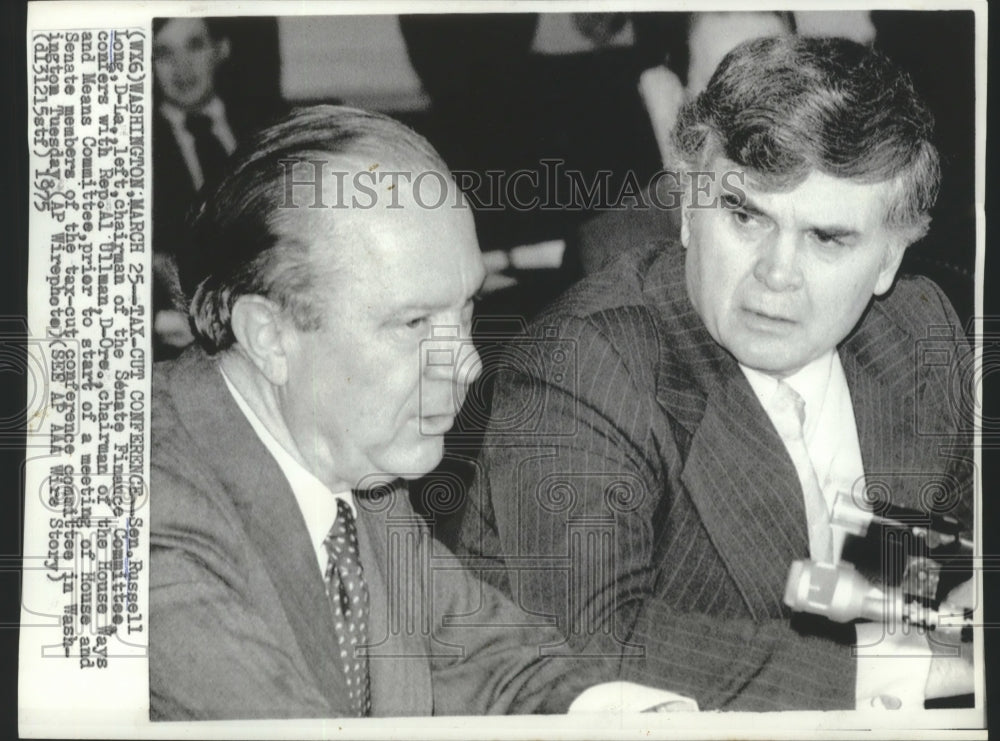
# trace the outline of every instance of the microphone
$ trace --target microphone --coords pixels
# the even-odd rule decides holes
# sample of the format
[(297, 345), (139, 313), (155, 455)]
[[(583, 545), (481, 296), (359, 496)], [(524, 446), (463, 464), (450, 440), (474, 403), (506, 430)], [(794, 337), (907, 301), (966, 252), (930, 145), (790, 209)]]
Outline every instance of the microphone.
[(835, 498), (831, 511), (830, 524), (850, 535), (864, 537), (872, 527), (881, 528), (883, 532), (905, 532), (924, 541), (928, 550), (954, 554), (972, 554), (973, 542), (956, 518), (945, 514), (924, 512), (886, 503), (870, 509), (858, 503), (847, 492), (839, 492)]
[(785, 590), (784, 601), (792, 610), (821, 615), (841, 624), (860, 619), (891, 624), (907, 624), (931, 630), (960, 631), (973, 626), (971, 612), (943, 601), (935, 610), (916, 600), (907, 600), (902, 590), (894, 589), (883, 590), (871, 584), (849, 563), (819, 563), (808, 560), (797, 560), (791, 564)]

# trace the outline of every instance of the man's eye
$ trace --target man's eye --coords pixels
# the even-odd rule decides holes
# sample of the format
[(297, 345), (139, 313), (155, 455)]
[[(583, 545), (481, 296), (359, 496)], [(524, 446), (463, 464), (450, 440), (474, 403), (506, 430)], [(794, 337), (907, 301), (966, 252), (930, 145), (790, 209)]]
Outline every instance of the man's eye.
[(813, 233), (813, 237), (820, 245), (836, 247), (845, 246), (847, 245), (843, 238), (837, 235), (815, 231)]
[(416, 330), (425, 327), (429, 320), (429, 316), (419, 316), (408, 319), (404, 323), (408, 329)]
[(743, 209), (739, 209), (732, 212), (732, 217), (736, 222), (738, 224), (742, 226), (752, 226), (758, 224), (758, 219), (753, 215)]

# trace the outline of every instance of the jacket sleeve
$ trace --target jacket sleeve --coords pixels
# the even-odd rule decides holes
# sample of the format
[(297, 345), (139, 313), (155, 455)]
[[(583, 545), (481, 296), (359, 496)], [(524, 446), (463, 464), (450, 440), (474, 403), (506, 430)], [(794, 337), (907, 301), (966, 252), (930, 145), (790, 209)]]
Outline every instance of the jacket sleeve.
[(282, 645), (267, 615), (267, 605), (250, 604), (248, 580), (252, 578), (224, 512), (214, 506), (188, 481), (154, 466), (152, 473), (152, 490), (156, 499), (151, 540), (151, 568), (149, 644), (150, 719), (185, 720), (275, 718), (331, 716), (338, 714), (316, 687), (294, 646)]
[(568, 651), (561, 634), (547, 621), (517, 609), (505, 595), (472, 575), (455, 556), (436, 543), (441, 552), (435, 552), (433, 569), (434, 645), (452, 648), (431, 657), (434, 715), (564, 713), (575, 698), (589, 687), (615, 679), (616, 667), (610, 662), (597, 658), (576, 655)]
[[(467, 564), (512, 596), (515, 603), (532, 613), (554, 616), (573, 651), (615, 659), (622, 677), (694, 697), (702, 709), (772, 710), (853, 708), (855, 671), (850, 646), (798, 632), (787, 618), (753, 620), (736, 599), (718, 609), (699, 596), (713, 585), (700, 583), (722, 575), (689, 554), (681, 563), (661, 563), (663, 545), (652, 523), (671, 516), (677, 492), (669, 490), (669, 467), (682, 465), (675, 446), (666, 440), (650, 378), (643, 376), (641, 345), (650, 341), (635, 331), (615, 342), (591, 319), (568, 317), (562, 319), (557, 336), (575, 352), (575, 368), (569, 369), (559, 353), (542, 341), (519, 348), (518, 358), (498, 376), (494, 394), (492, 419), (461, 529), (458, 550)], [(658, 595), (657, 585), (663, 579), (684, 585), (682, 594)], [(646, 347), (645, 364), (652, 366), (657, 350)]]

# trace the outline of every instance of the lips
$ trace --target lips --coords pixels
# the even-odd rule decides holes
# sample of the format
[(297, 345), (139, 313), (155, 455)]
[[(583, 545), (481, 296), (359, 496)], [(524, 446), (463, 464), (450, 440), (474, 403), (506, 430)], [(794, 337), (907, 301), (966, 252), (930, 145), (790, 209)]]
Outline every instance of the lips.
[(747, 322), (752, 326), (766, 330), (775, 331), (786, 330), (794, 326), (797, 322), (783, 314), (749, 307), (743, 307), (742, 311)]
[(173, 81), (174, 86), (178, 91), (187, 92), (197, 89), (202, 85), (198, 78), (194, 77), (177, 78), (175, 77)]
[(746, 308), (745, 311), (758, 316), (768, 319), (779, 321), (792, 322), (792, 319), (779, 313), (774, 313), (766, 311), (749, 308)]

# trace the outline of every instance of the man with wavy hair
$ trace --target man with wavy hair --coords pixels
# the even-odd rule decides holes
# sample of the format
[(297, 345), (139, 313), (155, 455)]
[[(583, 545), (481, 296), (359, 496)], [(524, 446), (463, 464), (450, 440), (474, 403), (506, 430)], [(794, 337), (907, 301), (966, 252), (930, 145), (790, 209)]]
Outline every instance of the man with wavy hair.
[[(680, 244), (660, 243), (632, 251), (578, 285), (537, 320), (536, 354), (499, 372), (479, 473), (463, 523), (460, 553), (529, 611), (555, 616), (573, 649), (618, 657), (623, 676), (669, 682), (708, 708), (764, 710), (923, 707), (925, 698), (971, 691), (971, 665), (935, 652), (915, 630), (885, 637), (882, 624), (844, 625), (794, 612), (782, 601), (790, 565), (801, 558), (836, 563), (843, 546), (828, 517), (837, 495), (876, 486), (895, 504), (927, 510), (921, 492), (938, 486), (952, 515), (969, 526), (973, 487), (970, 427), (954, 415), (950, 368), (967, 350), (952, 308), (939, 288), (925, 278), (896, 276), (905, 248), (925, 233), (940, 180), (930, 114), (906, 75), (876, 51), (845, 40), (784, 37), (748, 41), (726, 56), (703, 92), (682, 110), (673, 136), (685, 185)], [(943, 330), (954, 337), (951, 356), (933, 369), (919, 366), (919, 342)], [(575, 367), (546, 351), (547, 340), (576, 347)], [(605, 528), (585, 542), (576, 534), (586, 524)], [(559, 558), (570, 560), (570, 574), (545, 567)]]

